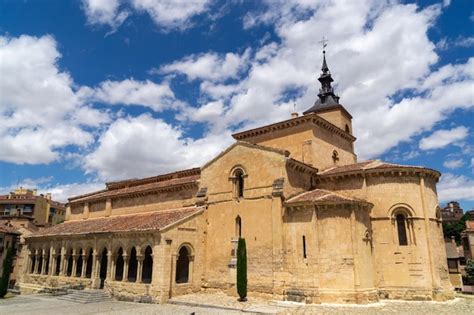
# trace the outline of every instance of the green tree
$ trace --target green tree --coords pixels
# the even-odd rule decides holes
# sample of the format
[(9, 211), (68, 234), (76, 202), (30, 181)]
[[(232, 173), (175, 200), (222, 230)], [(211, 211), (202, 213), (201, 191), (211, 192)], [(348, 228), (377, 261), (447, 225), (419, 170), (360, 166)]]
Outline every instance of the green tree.
[(468, 259), (465, 269), (468, 280), (472, 283), (474, 283), (474, 260), (470, 259), (469, 261)]
[(239, 238), (237, 252), (237, 290), (241, 301), (246, 301), (247, 293), (247, 263), (246, 244), (244, 238)]
[(12, 248), (8, 248), (6, 256), (3, 263), (3, 271), (2, 278), (0, 278), (0, 298), (2, 298), (6, 295), (8, 288), (9, 281), (10, 275), (12, 271), (13, 253)]
[(450, 238), (454, 235), (457, 245), (461, 245), (461, 232), (464, 231), (465, 227), (465, 223), (468, 219), (469, 221), (469, 216), (467, 213), (462, 216), (460, 220), (455, 222), (449, 223), (443, 223), (443, 231), (444, 235), (446, 238)]

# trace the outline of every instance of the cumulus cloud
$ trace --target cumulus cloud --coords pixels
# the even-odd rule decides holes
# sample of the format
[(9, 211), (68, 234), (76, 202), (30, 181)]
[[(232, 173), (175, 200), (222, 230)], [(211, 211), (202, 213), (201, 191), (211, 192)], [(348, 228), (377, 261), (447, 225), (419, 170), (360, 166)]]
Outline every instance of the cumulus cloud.
[(147, 12), (156, 24), (167, 30), (172, 29), (185, 29), (191, 26), (191, 18), (204, 12), (207, 10), (211, 1), (209, 0), (190, 1), (186, 0), (164, 0), (160, 1), (148, 0), (131, 0), (133, 7), (137, 10)]
[[(92, 143), (94, 139), (90, 127), (97, 127), (110, 120), (108, 113), (84, 105), (79, 99), (73, 87), (74, 83), (69, 74), (59, 69), (57, 62), (61, 56), (57, 48), (56, 42), (52, 36), (35, 37), (23, 35), (19, 37), (0, 37), (0, 72), (5, 79), (0, 80), (0, 148), (0, 160), (20, 164), (27, 163), (31, 164), (48, 163), (57, 160), (61, 157), (61, 149), (70, 145), (83, 148)], [(95, 117), (89, 121), (87, 117)]]
[(144, 81), (138, 81), (131, 79), (127, 79), (122, 81), (106, 81), (102, 82), (94, 89), (87, 87), (82, 88), (80, 92), (82, 97), (91, 101), (101, 102), (114, 105), (141, 105), (149, 107), (156, 111), (161, 111), (165, 109), (184, 107), (184, 103), (176, 99), (175, 95), (167, 82), (158, 84), (148, 80)]
[[(289, 97), (296, 97), (297, 109), (301, 111), (310, 108), (317, 96), (319, 85), (316, 80), (321, 63), (320, 45), (317, 40), (325, 36), (330, 38), (327, 57), (335, 82), (336, 91), (341, 97), (341, 101), (354, 117), (354, 131), (358, 139), (356, 147), (359, 157), (364, 159), (378, 156), (404, 141), (411, 141), (415, 136), (432, 129), (436, 123), (445, 119), (456, 108), (471, 108), (473, 104), (472, 86), (474, 82), (474, 58), (469, 59), (466, 63), (445, 66), (434, 71), (438, 58), (435, 45), (426, 35), (441, 12), (442, 5), (433, 5), (421, 10), (414, 4), (403, 5), (380, 1), (325, 2), (321, 1), (284, 1), (275, 6), (273, 1), (264, 12), (248, 14), (245, 27), (249, 28), (261, 23), (273, 24), (280, 41), (268, 43), (254, 50), (254, 57), (250, 58), (248, 72), (239, 80), (230, 84), (214, 82), (204, 75), (197, 75), (194, 68), (201, 69), (202, 60), (193, 55), (170, 65), (180, 65), (183, 72), (187, 71), (190, 79), (201, 80), (201, 94), (212, 101), (224, 102), (219, 120), (231, 128), (246, 129), (288, 118), (293, 108), (293, 102)], [(210, 57), (216, 54), (210, 52), (202, 56)], [(202, 121), (202, 116), (196, 116), (196, 121)], [(201, 106), (206, 109), (208, 102), (204, 102)]]
[(442, 176), (439, 184), (438, 185), (438, 196), (440, 201), (459, 200), (465, 200), (470, 201), (474, 200), (474, 179), (467, 177), (463, 175), (456, 175), (449, 173), (447, 173)]
[(224, 54), (210, 53), (188, 56), (182, 60), (177, 61), (163, 66), (158, 70), (156, 69), (152, 70), (152, 73), (177, 73), (186, 75), (190, 81), (197, 79), (215, 81), (222, 81), (231, 78), (235, 78), (247, 67), (251, 50), (247, 49), (242, 55), (231, 53)]
[(437, 149), (442, 148), (448, 145), (464, 139), (468, 136), (468, 130), (465, 126), (461, 126), (448, 130), (438, 130), (429, 136), (421, 139), (419, 145), (420, 149), (425, 150)]
[(196, 140), (186, 137), (180, 128), (174, 127), (160, 119), (155, 119), (148, 115), (142, 115), (137, 117), (126, 117), (116, 120), (100, 138), (98, 148), (84, 159), (85, 167), (89, 172), (98, 174), (101, 179), (112, 180), (134, 177), (144, 177), (191, 167), (200, 166), (209, 160), (231, 142), (229, 134), (208, 135), (204, 138)]
[(76, 196), (96, 191), (105, 188), (105, 184), (97, 181), (89, 181), (81, 183), (74, 183), (58, 184), (52, 183), (53, 179), (52, 175), (47, 177), (31, 178), (26, 178), (17, 184), (18, 183), (13, 183), (10, 185), (0, 187), (0, 194), (7, 194), (15, 190), (16, 188), (21, 187), (29, 189), (37, 189), (37, 194), (42, 194), (51, 193), (52, 199), (61, 202), (66, 203), (70, 197)]
[(120, 5), (120, 0), (83, 0), (83, 9), (86, 15), (87, 20), (89, 24), (96, 24), (109, 25), (112, 29), (114, 31), (125, 21), (129, 14), (128, 11), (119, 9)]
[(456, 169), (461, 167), (465, 164), (464, 163), (462, 159), (449, 159), (451, 160), (446, 160), (443, 164), (443, 166), (449, 169)]
[(113, 32), (126, 20), (129, 15), (142, 12), (146, 13), (152, 18), (156, 25), (160, 26), (162, 30), (167, 31), (175, 29), (184, 30), (192, 25), (192, 18), (197, 15), (201, 14), (209, 9), (210, 0), (189, 1), (181, 0), (109, 0), (83, 0), (83, 9), (89, 24), (107, 25), (111, 27)]

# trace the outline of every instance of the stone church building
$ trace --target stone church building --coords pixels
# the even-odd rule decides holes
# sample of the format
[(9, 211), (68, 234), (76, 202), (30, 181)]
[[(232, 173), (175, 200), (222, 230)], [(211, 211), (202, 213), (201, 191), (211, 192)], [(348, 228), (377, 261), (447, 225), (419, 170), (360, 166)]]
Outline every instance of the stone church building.
[(355, 137), (352, 132), (351, 115), (341, 104), (331, 85), (332, 79), (324, 56), (318, 97), (314, 105), (299, 116), (295, 112), (291, 119), (234, 134), (235, 143), (202, 167), (140, 179), (133, 179), (107, 183), (105, 189), (69, 199), (64, 223), (42, 230), (28, 238), (24, 254), (28, 257), (19, 288), (24, 293), (66, 287), (103, 288), (119, 299), (162, 303), (174, 296), (202, 290), (218, 290), (235, 295), (237, 241), (240, 236), (246, 239), (248, 260), (248, 295), (314, 303), (330, 302), (369, 303), (382, 298), (416, 300), (445, 300), (453, 297), (448, 271), (436, 187), (440, 172), (428, 168), (387, 163), (379, 160), (358, 161), (354, 149)]

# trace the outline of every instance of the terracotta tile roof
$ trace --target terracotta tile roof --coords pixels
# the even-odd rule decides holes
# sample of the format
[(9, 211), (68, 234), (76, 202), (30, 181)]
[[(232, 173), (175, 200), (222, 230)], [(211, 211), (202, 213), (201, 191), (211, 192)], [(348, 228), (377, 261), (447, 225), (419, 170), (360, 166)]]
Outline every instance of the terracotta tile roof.
[(345, 196), (341, 194), (326, 190), (320, 189), (315, 189), (310, 191), (304, 192), (287, 200), (284, 204), (290, 205), (305, 204), (309, 203), (314, 204), (322, 203), (320, 204), (333, 203), (361, 203), (370, 204), (366, 201), (361, 199)]
[(5, 224), (0, 224), (0, 233), (11, 234), (22, 234), (15, 229), (15, 228)]
[(140, 192), (140, 193), (152, 191), (163, 188), (176, 186), (193, 183), (197, 183), (200, 178), (200, 175), (187, 176), (189, 177), (176, 178), (139, 185), (132, 186), (115, 189), (110, 189), (102, 190), (97, 192), (72, 198), (69, 198), (70, 202), (81, 202), (99, 199), (109, 198), (114, 197), (136, 193)]
[(333, 167), (319, 172), (320, 175), (326, 175), (333, 174), (342, 173), (361, 170), (368, 165), (374, 162), (374, 160), (367, 160), (369, 161), (365, 161), (357, 163), (341, 166), (337, 167)]
[(29, 236), (30, 237), (55, 236), (76, 235), (96, 233), (130, 232), (135, 231), (161, 230), (169, 226), (194, 215), (201, 212), (204, 207), (191, 207), (142, 213), (89, 219), (69, 221), (47, 228), (43, 229)]
[(318, 175), (333, 175), (346, 173), (357, 172), (367, 170), (385, 169), (400, 168), (404, 168), (424, 170), (431, 171), (437, 173), (439, 177), (440, 175), (438, 171), (420, 166), (404, 165), (385, 162), (378, 160), (368, 160), (362, 162), (326, 169), (319, 172)]

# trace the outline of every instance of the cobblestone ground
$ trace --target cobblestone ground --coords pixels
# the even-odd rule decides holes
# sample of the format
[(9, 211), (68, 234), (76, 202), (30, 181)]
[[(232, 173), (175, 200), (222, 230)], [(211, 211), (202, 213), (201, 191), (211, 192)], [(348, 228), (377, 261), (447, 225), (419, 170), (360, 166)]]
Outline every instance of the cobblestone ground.
[(474, 297), (460, 298), (445, 303), (431, 302), (418, 302), (384, 301), (369, 305), (301, 305), (250, 298), (247, 303), (240, 303), (234, 298), (221, 293), (213, 294), (194, 294), (175, 298), (170, 302), (179, 304), (168, 304), (162, 305), (112, 301), (87, 304), (83, 304), (61, 300), (56, 297), (42, 295), (18, 296), (0, 300), (0, 314), (17, 315), (29, 314), (52, 315), (59, 314), (63, 315), (76, 314), (117, 314), (132, 315), (165, 314), (188, 315), (193, 313), (197, 315), (212, 314), (324, 314), (411, 314), (441, 315), (446, 314), (452, 315), (461, 314), (474, 314)]
[(0, 299), (0, 314), (5, 315), (77, 315), (87, 314), (128, 315), (189, 315), (193, 313), (197, 315), (214, 314), (243, 314), (239, 311), (227, 311), (220, 309), (194, 307), (168, 304), (164, 305), (135, 303), (112, 301), (96, 303), (84, 304), (61, 300), (56, 297), (33, 295), (35, 296), (17, 296), (5, 299)]
[(465, 298), (459, 298), (446, 302), (419, 302), (391, 301), (385, 300), (378, 303), (367, 305), (336, 305), (332, 304), (312, 305), (305, 305), (271, 301), (255, 298), (249, 298), (248, 302), (242, 303), (238, 302), (236, 298), (228, 296), (222, 293), (191, 294), (173, 298), (172, 303), (184, 303), (190, 305), (199, 305), (218, 306), (227, 308), (238, 309), (247, 312), (282, 314), (368, 314), (424, 314), (435, 315), (448, 314), (452, 315), (457, 314), (474, 314), (474, 296), (468, 296)]
[(414, 302), (392, 301), (383, 301), (375, 304), (363, 306), (328, 305), (306, 306), (290, 310), (285, 314), (329, 314), (333, 315), (346, 314), (367, 314), (371, 315), (380, 314), (386, 314), (435, 315), (442, 315), (447, 314), (451, 315), (464, 314), (474, 314), (474, 298), (458, 298), (451, 301), (441, 303), (439, 302)]

